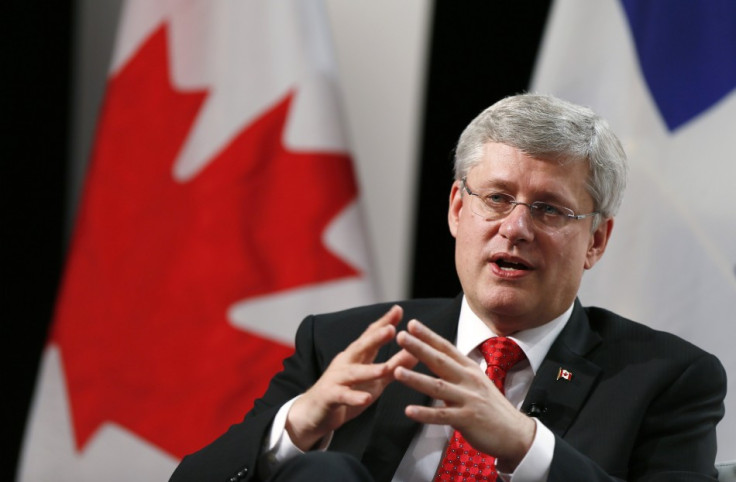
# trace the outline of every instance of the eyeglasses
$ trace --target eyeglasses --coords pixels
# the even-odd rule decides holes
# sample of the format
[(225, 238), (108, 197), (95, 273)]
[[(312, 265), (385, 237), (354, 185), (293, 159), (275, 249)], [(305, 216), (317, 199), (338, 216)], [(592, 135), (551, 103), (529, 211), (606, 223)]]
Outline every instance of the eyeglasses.
[(528, 203), (516, 201), (514, 197), (505, 193), (492, 191), (485, 193), (478, 193), (471, 191), (467, 184), (466, 178), (462, 178), (462, 183), (465, 190), (471, 197), (470, 207), (473, 212), (487, 221), (498, 220), (507, 216), (518, 205), (523, 205), (529, 208), (532, 219), (540, 226), (554, 229), (561, 228), (570, 220), (579, 220), (599, 214), (598, 211), (586, 214), (576, 214), (571, 209), (550, 203), (538, 201)]

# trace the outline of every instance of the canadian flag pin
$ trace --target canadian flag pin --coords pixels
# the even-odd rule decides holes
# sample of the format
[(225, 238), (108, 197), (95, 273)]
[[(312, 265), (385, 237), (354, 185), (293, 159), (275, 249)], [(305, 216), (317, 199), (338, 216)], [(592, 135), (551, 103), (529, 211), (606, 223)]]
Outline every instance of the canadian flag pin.
[(573, 374), (569, 371), (561, 367), (558, 370), (557, 378), (556, 379), (558, 380), (563, 379), (567, 381), (571, 381)]

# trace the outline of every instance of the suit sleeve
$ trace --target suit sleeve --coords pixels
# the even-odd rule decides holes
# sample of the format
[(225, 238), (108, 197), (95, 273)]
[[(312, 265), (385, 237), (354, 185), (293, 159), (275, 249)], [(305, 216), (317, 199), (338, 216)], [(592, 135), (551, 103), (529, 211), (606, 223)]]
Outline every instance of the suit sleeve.
[(323, 364), (330, 361), (320, 360), (314, 345), (314, 318), (310, 316), (301, 323), (296, 336), (296, 349), (295, 354), (285, 360), (283, 370), (272, 379), (266, 392), (263, 397), (255, 401), (254, 406), (242, 422), (231, 426), (227, 432), (210, 444), (197, 452), (185, 457), (170, 478), (170, 482), (237, 481), (253, 480), (257, 477), (256, 465), (266, 436), (275, 415), (283, 404), (305, 391), (315, 382), (322, 372)]
[(639, 432), (633, 441), (625, 473), (610, 474), (560, 437), (556, 437), (554, 454), (549, 481), (585, 480), (590, 481), (610, 481), (617, 480), (640, 481), (714, 481), (718, 478), (714, 466), (716, 451), (716, 425), (723, 416), (726, 387), (726, 374), (720, 362), (713, 355), (703, 354), (685, 368), (650, 404), (642, 421)]

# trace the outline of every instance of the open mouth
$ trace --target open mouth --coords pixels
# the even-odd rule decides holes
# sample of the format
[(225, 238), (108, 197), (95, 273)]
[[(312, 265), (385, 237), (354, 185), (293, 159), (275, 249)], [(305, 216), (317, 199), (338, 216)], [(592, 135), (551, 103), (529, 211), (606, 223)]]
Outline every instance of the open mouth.
[(505, 261), (503, 260), (497, 260), (495, 263), (503, 270), (529, 270), (530, 268), (524, 264)]
[(492, 259), (492, 262), (498, 266), (501, 270), (506, 271), (527, 271), (533, 268), (527, 264), (522, 260), (517, 258), (505, 257), (502, 254)]

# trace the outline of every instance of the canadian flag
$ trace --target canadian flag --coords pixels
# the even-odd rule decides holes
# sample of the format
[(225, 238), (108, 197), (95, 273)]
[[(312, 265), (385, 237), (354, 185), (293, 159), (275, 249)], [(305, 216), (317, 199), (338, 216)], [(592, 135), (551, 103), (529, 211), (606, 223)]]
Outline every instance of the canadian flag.
[(569, 381), (573, 380), (572, 379), (572, 373), (569, 371), (560, 367), (558, 370), (557, 380), (562, 379)]
[(318, 0), (248, 1), (131, 0), (125, 4), (89, 172), (48, 345), (45, 351), (20, 463), (19, 481), (166, 480), (182, 456), (201, 447), (241, 419), (292, 349), (290, 340), (303, 315), (369, 302), (374, 298), (359, 211), (357, 189), (340, 118), (335, 71), (325, 14)]

